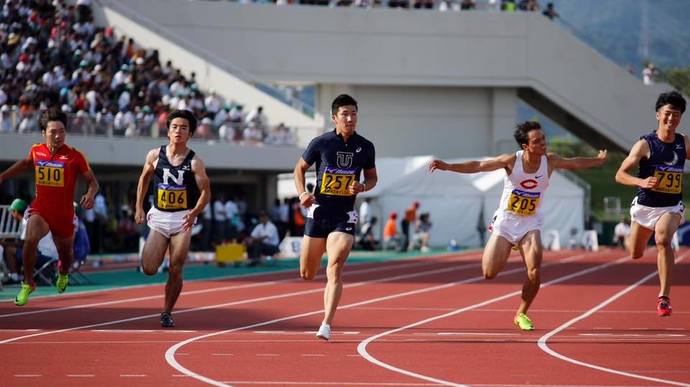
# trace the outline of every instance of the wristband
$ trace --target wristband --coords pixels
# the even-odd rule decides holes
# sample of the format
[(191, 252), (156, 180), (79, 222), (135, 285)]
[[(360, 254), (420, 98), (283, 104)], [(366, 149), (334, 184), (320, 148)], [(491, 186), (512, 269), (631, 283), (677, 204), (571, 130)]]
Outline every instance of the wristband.
[(366, 183), (367, 182), (363, 182), (362, 185), (363, 187), (362, 192), (366, 192), (366, 186), (367, 188)]
[(305, 191), (303, 192), (300, 194), (299, 193), (298, 199), (302, 200), (301, 199), (303, 196), (304, 195), (309, 193), (306, 191)]

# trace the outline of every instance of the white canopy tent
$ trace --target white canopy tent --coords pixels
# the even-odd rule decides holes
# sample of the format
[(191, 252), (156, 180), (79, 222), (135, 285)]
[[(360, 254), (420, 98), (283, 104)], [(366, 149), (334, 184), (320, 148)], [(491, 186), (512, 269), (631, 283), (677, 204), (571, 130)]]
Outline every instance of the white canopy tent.
[(445, 246), (453, 238), (461, 246), (476, 246), (480, 244), (477, 227), (482, 206), (482, 193), (457, 174), (445, 173), (428, 173), (428, 164), (432, 159), (431, 155), (407, 158), (383, 158), (377, 160), (377, 169), (380, 184), (372, 190), (360, 195), (360, 199), (371, 197), (372, 214), (379, 218), (379, 230), (382, 229), (390, 212), (397, 212), (399, 221), (404, 214), (405, 209), (409, 207), (416, 201), (420, 202), (418, 213), (428, 212), (433, 225), (429, 242), (431, 246)]

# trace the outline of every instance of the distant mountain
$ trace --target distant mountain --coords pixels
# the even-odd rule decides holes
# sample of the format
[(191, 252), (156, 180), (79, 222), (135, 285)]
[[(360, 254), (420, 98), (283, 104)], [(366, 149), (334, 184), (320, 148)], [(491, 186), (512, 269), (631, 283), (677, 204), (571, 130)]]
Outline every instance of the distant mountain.
[[(651, 61), (661, 68), (690, 66), (690, 1), (686, 0), (552, 0), (561, 17), (560, 23), (589, 45), (622, 67), (632, 66), (636, 74), (640, 74), (643, 62)], [(547, 0), (541, 0), (542, 6), (546, 5)]]

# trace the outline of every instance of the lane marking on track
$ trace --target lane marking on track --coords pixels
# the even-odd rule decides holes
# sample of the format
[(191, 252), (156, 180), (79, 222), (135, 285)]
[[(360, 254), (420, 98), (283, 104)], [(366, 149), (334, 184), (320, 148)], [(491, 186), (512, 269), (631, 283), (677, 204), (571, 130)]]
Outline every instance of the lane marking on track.
[(41, 331), (41, 329), (0, 329), (0, 332), (34, 332)]
[[(690, 386), (690, 383), (686, 383), (665, 379), (646, 376), (630, 372), (623, 371), (601, 366), (595, 364), (577, 360), (562, 354), (552, 349), (548, 346), (547, 341), (553, 336), (565, 330), (574, 324), (589, 317), (598, 311), (634, 290), (642, 284), (648, 281), (657, 275), (657, 270), (646, 275), (639, 280), (605, 300), (598, 305), (586, 312), (570, 320), (553, 330), (542, 336), (538, 341), (538, 347), (548, 354), (561, 360), (577, 365), (617, 375), (659, 383), (681, 386)], [(690, 253), (686, 253), (676, 259), (676, 263), (686, 258)]]
[[(372, 336), (360, 342), (357, 348), (358, 352), (368, 361), (374, 364), (391, 371), (427, 381), (444, 385), (457, 386), (463, 386), (465, 385), (417, 373), (391, 365), (380, 360), (369, 354), (366, 348), (368, 344), (382, 337), (405, 330), (472, 310), (500, 301), (517, 296), (521, 294), (521, 290), (519, 290), (496, 297), (447, 313), (429, 318)], [(540, 289), (556, 284), (584, 275), (604, 269), (631, 260), (629, 256), (618, 258), (618, 259), (575, 272), (555, 279), (542, 284)]]
[(67, 374), (66, 377), (75, 378), (92, 378), (96, 376), (93, 374)]
[(23, 378), (27, 378), (42, 377), (42, 375), (40, 374), (15, 374), (14, 377)]
[[(87, 308), (101, 306), (113, 305), (130, 302), (138, 302), (165, 298), (163, 294), (153, 296), (137, 297), (95, 303), (74, 305), (65, 307), (0, 314), (0, 318), (59, 312), (67, 310)], [(301, 279), (290, 278), (288, 279), (278, 280), (263, 282), (257, 282), (240, 285), (231, 285), (208, 289), (204, 289), (192, 291), (183, 291), (179, 296), (185, 296), (202, 294), (230, 290), (234, 290), (276, 285), (277, 284), (303, 282)], [(431, 263), (455, 262), (455, 260), (449, 259), (448, 260), (434, 261), (431, 262), (425, 261), (420, 262), (416, 261), (412, 262), (400, 261), (392, 265), (385, 266), (381, 265), (371, 268), (369, 268), (347, 271), (344, 273), (348, 275), (357, 274), (364, 274), (382, 271), (396, 270), (402, 268), (412, 268), (422, 266), (427, 266)], [(325, 274), (319, 274), (314, 279), (321, 279), (325, 278)], [(75, 294), (75, 298), (85, 294), (94, 292), (85, 292)], [(472, 252), (465, 255), (461, 255), (457, 257), (463, 258), (471, 256)], [(283, 271), (270, 273), (272, 274), (294, 271), (294, 269)], [(123, 289), (97, 290), (97, 292), (103, 292)], [(155, 285), (143, 285), (139, 287), (147, 287)], [(457, 261), (462, 262), (464, 258)], [(356, 267), (358, 264), (352, 265)]]
[(293, 381), (224, 381), (223, 384), (228, 385), (239, 384), (243, 385), (247, 384), (250, 385), (297, 385), (302, 386), (313, 385), (317, 386), (322, 385), (333, 386), (331, 385), (340, 386), (417, 386), (432, 386), (435, 384), (425, 383), (409, 383), (375, 382), (329, 382), (307, 381), (301, 381), (297, 382)]
[[(323, 309), (284, 317), (226, 330), (216, 332), (212, 332), (201, 336), (193, 337), (178, 343), (167, 350), (165, 356), (167, 362), (174, 368), (179, 371), (205, 383), (217, 386), (228, 386), (228, 384), (202, 375), (190, 370), (178, 363), (175, 358), (175, 354), (178, 349), (190, 343), (207, 338), (229, 333), (270, 325), (275, 323), (314, 315), (323, 313)], [(444, 284), (398, 293), (345, 305), (339, 306), (338, 310), (354, 308), (364, 305), (430, 292), (448, 288), (463, 284), (478, 282), (484, 280), (484, 276), (479, 276)], [(545, 263), (542, 267), (545, 267), (577, 261), (585, 258), (589, 254), (581, 254), (567, 258)], [(524, 272), (524, 267), (518, 267), (513, 269), (504, 271), (502, 275), (507, 275)], [(375, 282), (374, 280), (365, 282), (357, 283), (358, 286)], [(604, 265), (609, 265), (612, 263), (608, 263)]]
[(123, 378), (140, 378), (147, 377), (147, 375), (145, 374), (120, 374), (119, 376)]
[(257, 353), (256, 356), (259, 357), (276, 357), (281, 355), (273, 353), (269, 353), (263, 354)]
[[(241, 300), (221, 304), (209, 305), (202, 307), (180, 310), (175, 312), (176, 315), (226, 307), (285, 298), (323, 292), (323, 288), (316, 288), (307, 290)], [(51, 331), (47, 331), (1, 340), (0, 344), (5, 344), (29, 338), (47, 335), (88, 329), (98, 327), (140, 320), (150, 318), (159, 317), (158, 313), (137, 316), (129, 318), (79, 326)], [(479, 263), (469, 263), (454, 267), (415, 272), (415, 273), (386, 277), (344, 285), (345, 288), (350, 288), (362, 286), (374, 283), (382, 283), (396, 281), (404, 279), (420, 277), (477, 267)], [(267, 324), (261, 325), (253, 325), (245, 328), (262, 326)], [(444, 287), (449, 285), (443, 285)]]
[[(397, 264), (403, 267), (421, 265), (426, 265), (430, 262), (462, 262), (468, 257), (478, 253), (474, 251), (468, 251), (468, 252), (415, 257), (401, 258), (393, 262), (352, 262), (349, 267), (356, 267), (366, 265), (377, 265), (373, 268), (348, 271), (347, 274), (355, 274), (364, 273), (370, 271), (377, 271), (395, 269)], [(160, 283), (126, 286), (115, 288), (91, 290), (76, 293), (62, 294), (56, 294), (30, 297), (33, 300), (58, 297), (73, 299), (77, 299), (84, 295), (117, 291), (148, 288), (158, 286), (164, 286), (165, 282)], [(260, 273), (251, 273), (185, 280), (185, 283), (189, 283), (237, 280), (250, 280), (254, 277), (264, 277), (275, 274), (286, 274), (296, 271), (295, 267), (285, 269)], [(93, 306), (109, 305), (142, 299), (150, 299), (163, 298), (163, 296), (153, 296), (149, 297), (139, 297), (102, 303), (84, 305), (68, 306), (60, 308), (48, 309), (4, 314), (0, 314), (0, 318), (40, 313), (47, 313)], [(211, 292), (216, 291), (213, 289), (204, 289), (200, 290), (183, 292), (182, 294), (193, 294)], [(287, 282), (298, 282), (302, 280), (291, 278), (293, 279), (278, 280), (266, 282), (260, 282), (260, 284), (274, 282), (280, 283)], [(325, 278), (325, 274), (319, 274), (315, 278)]]
[(685, 337), (688, 335), (682, 334), (631, 334), (633, 333), (626, 334), (604, 333), (580, 333), (579, 336), (584, 336), (607, 337)]

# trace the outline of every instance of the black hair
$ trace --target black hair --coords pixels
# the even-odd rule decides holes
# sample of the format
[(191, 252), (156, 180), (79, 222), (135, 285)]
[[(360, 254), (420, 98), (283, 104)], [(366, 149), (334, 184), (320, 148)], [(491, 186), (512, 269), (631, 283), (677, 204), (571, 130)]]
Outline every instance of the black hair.
[(335, 115), (340, 107), (347, 106), (354, 106), (356, 111), (358, 110), (358, 106), (356, 100), (352, 97), (346, 94), (339, 94), (333, 101), (331, 107), (331, 115)]
[(41, 131), (45, 131), (49, 122), (54, 121), (62, 122), (66, 130), (67, 124), (68, 119), (66, 113), (62, 111), (58, 106), (54, 106), (49, 108), (43, 113), (41, 115), (39, 122), (39, 127)]
[(187, 120), (188, 122), (190, 134), (192, 134), (195, 132), (197, 125), (197, 121), (194, 115), (191, 111), (187, 110), (173, 110), (168, 116), (166, 122), (166, 126), (169, 131), (172, 120), (176, 118), (182, 118)]
[(528, 137), (528, 133), (533, 130), (542, 129), (541, 125), (535, 121), (526, 121), (516, 125), (516, 129), (514, 132), (514, 137), (517, 142), (519, 146), (526, 145), (529, 143)]
[(676, 91), (671, 91), (660, 94), (656, 102), (655, 109), (657, 111), (662, 107), (669, 104), (680, 111), (682, 115), (686, 108), (686, 101), (684, 97), (680, 93)]

